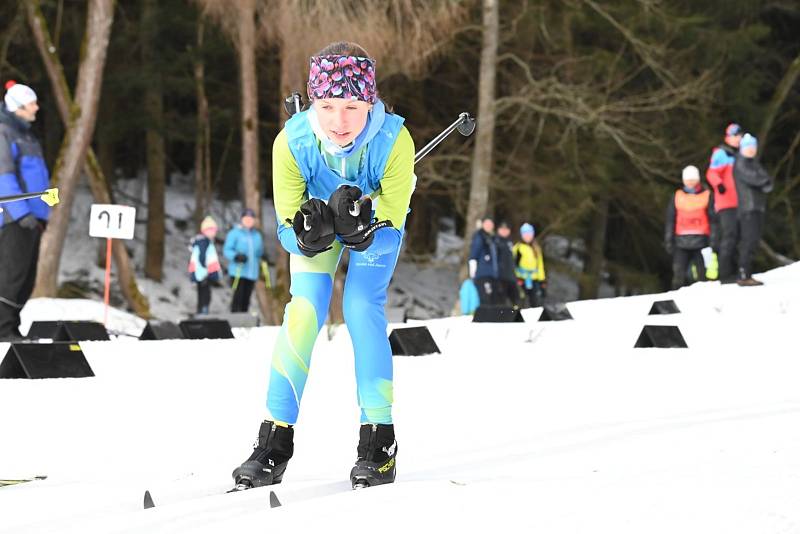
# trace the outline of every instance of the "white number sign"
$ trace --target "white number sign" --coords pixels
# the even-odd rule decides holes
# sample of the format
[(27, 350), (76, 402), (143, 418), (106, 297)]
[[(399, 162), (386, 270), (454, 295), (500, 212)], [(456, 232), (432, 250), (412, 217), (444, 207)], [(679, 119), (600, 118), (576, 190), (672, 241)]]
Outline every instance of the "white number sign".
[(89, 236), (95, 237), (121, 239), (132, 239), (134, 236), (136, 208), (130, 206), (101, 204), (93, 204), (91, 208)]

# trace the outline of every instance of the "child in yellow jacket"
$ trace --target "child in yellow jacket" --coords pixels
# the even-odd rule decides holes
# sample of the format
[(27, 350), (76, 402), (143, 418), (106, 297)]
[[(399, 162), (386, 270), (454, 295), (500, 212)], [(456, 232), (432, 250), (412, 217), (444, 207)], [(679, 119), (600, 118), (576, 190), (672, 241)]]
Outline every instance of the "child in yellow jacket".
[(524, 223), (520, 228), (521, 242), (516, 243), (513, 248), (513, 253), (516, 265), (515, 272), (518, 284), (524, 291), (530, 307), (537, 307), (543, 304), (547, 282), (543, 254), (540, 246), (535, 240), (535, 229), (530, 223)]

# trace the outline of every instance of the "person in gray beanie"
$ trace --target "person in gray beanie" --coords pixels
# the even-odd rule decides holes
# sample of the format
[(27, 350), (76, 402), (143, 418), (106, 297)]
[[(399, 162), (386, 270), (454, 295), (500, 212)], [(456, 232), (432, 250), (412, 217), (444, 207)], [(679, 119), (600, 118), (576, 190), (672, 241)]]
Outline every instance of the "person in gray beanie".
[(740, 235), (737, 284), (741, 286), (756, 286), (764, 284), (752, 278), (752, 260), (761, 238), (766, 209), (766, 195), (774, 188), (774, 179), (757, 160), (758, 144), (756, 137), (746, 133), (741, 141), (739, 148), (740, 154), (734, 165), (733, 174), (739, 201), (738, 208), (739, 231)]

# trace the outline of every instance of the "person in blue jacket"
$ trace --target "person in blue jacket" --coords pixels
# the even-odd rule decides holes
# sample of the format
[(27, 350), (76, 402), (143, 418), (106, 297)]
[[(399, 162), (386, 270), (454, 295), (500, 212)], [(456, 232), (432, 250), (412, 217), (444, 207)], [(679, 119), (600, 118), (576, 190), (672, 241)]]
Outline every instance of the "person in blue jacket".
[(283, 322), (273, 350), (265, 414), (253, 452), (232, 474), (238, 490), (280, 483), (294, 450), (294, 435), (316, 339), (328, 314), (337, 268), (344, 250), (349, 258), (341, 309), (352, 341), (357, 402), (360, 413), (356, 462), (350, 470), (351, 485), (358, 487), (392, 483), (396, 475), (397, 444), (392, 413), (394, 400), (392, 351), (388, 340), (385, 307), (387, 292), (400, 252), (411, 198), (417, 180), (414, 174), (414, 143), (402, 117), (392, 112), (377, 95), (374, 60), (356, 43), (340, 42), (327, 46), (309, 59), (308, 95), (311, 101), (308, 109), (294, 113), (274, 141), (272, 153), (273, 194), (280, 246), (290, 254), (291, 298), (286, 307)]
[[(36, 276), (40, 240), (50, 215), (50, 207), (38, 198), (0, 204), (0, 339), (14, 340), (22, 337), (19, 331), (20, 313), (32, 292)], [(35, 120), (39, 108), (36, 94), (30, 87), (10, 81), (6, 85), (4, 103), (0, 110), (0, 197), (32, 192), (43, 191), (49, 187), (49, 174), (44, 160), (41, 146), (31, 130), (31, 125)]]
[(231, 312), (247, 312), (253, 289), (259, 276), (261, 258), (264, 253), (263, 239), (261, 233), (255, 227), (255, 213), (253, 209), (247, 207), (242, 213), (240, 224), (228, 232), (223, 249), (223, 255), (229, 260), (228, 271), (234, 292), (231, 304)]
[(487, 216), (482, 219), (480, 229), (473, 235), (468, 262), (469, 275), (474, 281), (480, 296), (481, 305), (494, 305), (503, 303), (498, 284), (500, 272), (500, 268), (498, 260), (498, 251), (496, 238), (494, 233), (495, 227), (493, 219)]

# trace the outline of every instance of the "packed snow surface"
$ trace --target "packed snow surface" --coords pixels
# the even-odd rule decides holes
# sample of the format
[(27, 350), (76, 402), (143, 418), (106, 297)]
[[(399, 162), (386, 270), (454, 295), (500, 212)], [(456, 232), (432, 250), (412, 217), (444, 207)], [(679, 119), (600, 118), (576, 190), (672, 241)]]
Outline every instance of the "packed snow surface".
[[(347, 479), (356, 451), (358, 423), (351, 343), (345, 327), (323, 331), (318, 340), (295, 437), (296, 449), (282, 484), (272, 488), (283, 506), (270, 509), (268, 487), (229, 495), (231, 469), (247, 458), (265, 410), (270, 352), (278, 331), (273, 327), (237, 331), (236, 340), (142, 341), (122, 335), (109, 341), (80, 343), (96, 378), (0, 381), (0, 479), (48, 478), (0, 488), (0, 532), (117, 533), (192, 532), (501, 532), (726, 533), (800, 533), (800, 357), (797, 340), (800, 317), (800, 263), (758, 276), (767, 284), (753, 289), (707, 282), (666, 294), (569, 303), (573, 321), (537, 322), (540, 309), (525, 310), (525, 324), (473, 324), (465, 317), (417, 322), (428, 326), (442, 352), (436, 355), (395, 358), (395, 423), (399, 446), (397, 484), (352, 492)], [(644, 324), (678, 325), (689, 349), (633, 349)], [(33, 301), (25, 319), (87, 318), (86, 301)], [(647, 316), (653, 300), (674, 299), (682, 314)], [(131, 333), (143, 325), (119, 312), (112, 315), (117, 330)], [(143, 491), (150, 489), (156, 508), (143, 510)]]

